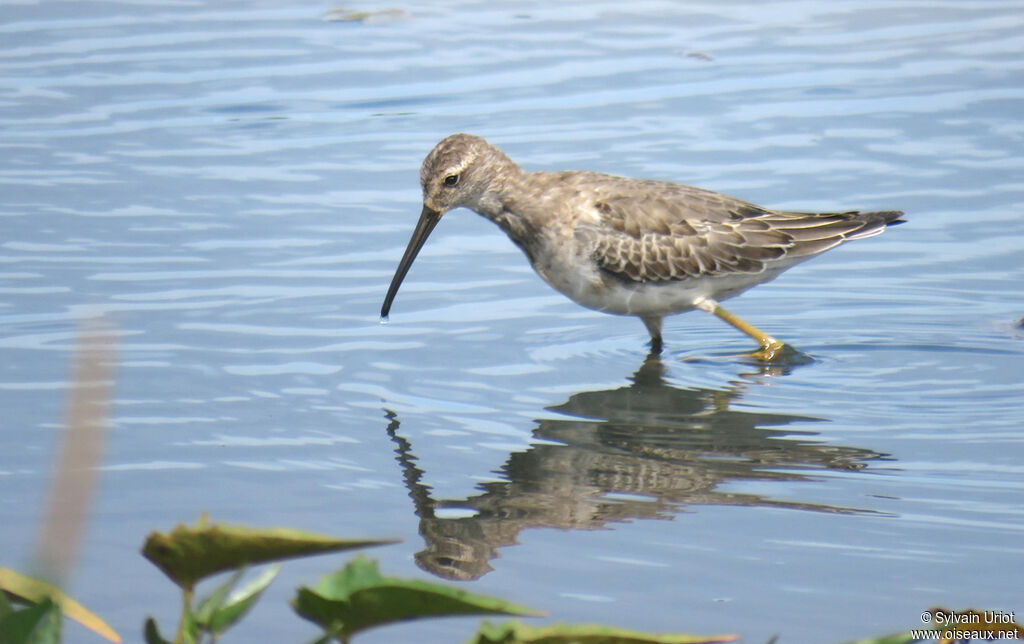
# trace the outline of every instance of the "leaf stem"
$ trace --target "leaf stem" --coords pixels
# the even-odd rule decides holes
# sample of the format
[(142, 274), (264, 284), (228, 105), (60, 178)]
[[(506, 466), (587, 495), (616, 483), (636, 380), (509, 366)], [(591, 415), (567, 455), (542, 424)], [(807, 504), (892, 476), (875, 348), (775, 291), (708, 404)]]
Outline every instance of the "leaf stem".
[(192, 622), (191, 615), (192, 610), (191, 607), (194, 597), (194, 586), (190, 584), (182, 587), (182, 612), (179, 619), (177, 631), (175, 637), (175, 644), (186, 644), (191, 643), (193, 638), (185, 639), (187, 624)]

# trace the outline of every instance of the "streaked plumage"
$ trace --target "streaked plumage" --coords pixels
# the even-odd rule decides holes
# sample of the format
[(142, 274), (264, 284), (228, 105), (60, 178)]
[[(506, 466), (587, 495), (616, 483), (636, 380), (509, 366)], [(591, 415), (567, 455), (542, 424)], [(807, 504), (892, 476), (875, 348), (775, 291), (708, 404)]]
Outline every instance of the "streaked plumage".
[(478, 136), (457, 133), (440, 141), (424, 160), (420, 175), (424, 198), (423, 212), (387, 293), (381, 313), (386, 317), (400, 284), (426, 238), (445, 212), (464, 205), (496, 223), (525, 253), (536, 272), (554, 288), (583, 306), (604, 312), (641, 317), (650, 332), (652, 351), (660, 351), (662, 317), (698, 308), (713, 313), (755, 338), (761, 346), (758, 357), (771, 360), (783, 344), (723, 310), (716, 302), (772, 279), (789, 267), (847, 241), (881, 233), (888, 224), (900, 221), (901, 212), (798, 213), (775, 211), (705, 189), (662, 181), (626, 178), (586, 171), (524, 172), (502, 152)]

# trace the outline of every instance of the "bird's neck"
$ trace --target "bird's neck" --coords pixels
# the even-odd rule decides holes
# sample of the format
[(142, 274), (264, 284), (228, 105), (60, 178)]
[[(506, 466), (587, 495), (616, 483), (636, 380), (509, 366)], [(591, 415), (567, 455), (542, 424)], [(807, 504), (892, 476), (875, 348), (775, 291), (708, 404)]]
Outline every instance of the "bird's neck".
[(515, 171), (506, 171), (497, 176), (477, 202), (473, 210), (498, 225), (527, 255), (532, 261), (533, 255), (532, 249), (541, 239), (537, 225), (531, 213), (524, 210), (512, 195), (520, 194), (524, 187), (522, 183), (529, 176), (513, 165)]

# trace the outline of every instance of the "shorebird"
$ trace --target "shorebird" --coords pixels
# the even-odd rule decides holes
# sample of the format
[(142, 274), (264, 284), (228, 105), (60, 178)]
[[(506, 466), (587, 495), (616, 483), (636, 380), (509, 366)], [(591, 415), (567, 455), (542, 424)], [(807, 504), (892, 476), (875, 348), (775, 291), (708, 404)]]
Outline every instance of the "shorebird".
[(460, 206), (468, 208), (497, 224), (526, 255), (533, 268), (548, 284), (578, 304), (602, 312), (640, 317), (650, 335), (650, 352), (661, 352), (663, 317), (696, 309), (711, 313), (753, 338), (760, 347), (750, 355), (767, 362), (780, 356), (787, 345), (724, 309), (719, 302), (774, 278), (788, 268), (843, 243), (881, 233), (887, 225), (901, 222), (902, 211), (812, 213), (777, 211), (705, 189), (663, 181), (628, 178), (586, 171), (525, 172), (504, 153), (481, 137), (468, 134), (452, 134), (438, 143), (425, 158), (419, 171), (423, 194), (423, 209), (384, 299), (380, 315), (386, 320), (397, 291), (424, 242), (445, 213)]

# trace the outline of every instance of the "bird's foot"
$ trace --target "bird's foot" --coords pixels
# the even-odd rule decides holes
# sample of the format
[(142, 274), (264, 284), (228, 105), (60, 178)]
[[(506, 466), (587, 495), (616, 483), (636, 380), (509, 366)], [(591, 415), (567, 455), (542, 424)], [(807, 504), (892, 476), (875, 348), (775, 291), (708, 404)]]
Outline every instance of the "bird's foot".
[(762, 343), (760, 349), (749, 354), (751, 357), (764, 362), (772, 362), (783, 358), (785, 354), (795, 352), (796, 350), (782, 342), (773, 338), (766, 338), (766, 342)]
[(772, 339), (772, 341), (763, 343), (759, 350), (747, 354), (747, 356), (773, 368), (780, 368), (787, 369), (816, 362), (814, 358), (790, 345), (777, 340)]

